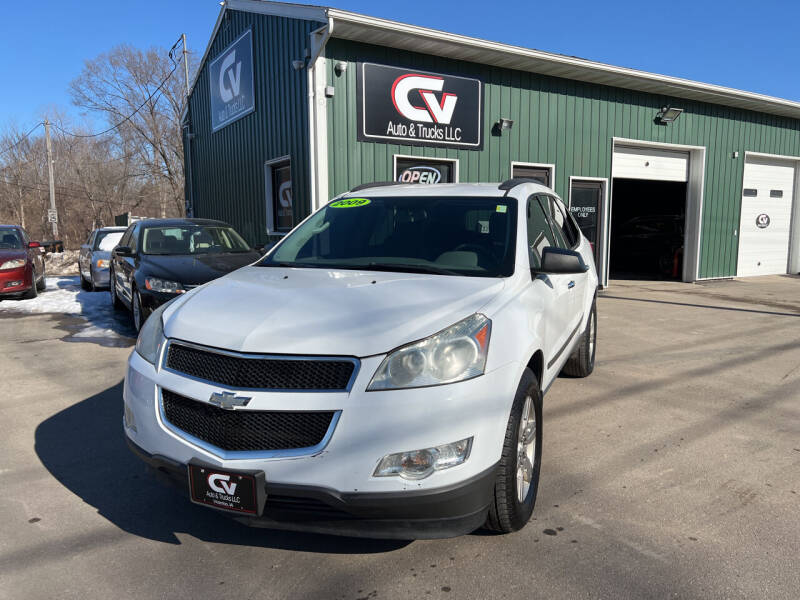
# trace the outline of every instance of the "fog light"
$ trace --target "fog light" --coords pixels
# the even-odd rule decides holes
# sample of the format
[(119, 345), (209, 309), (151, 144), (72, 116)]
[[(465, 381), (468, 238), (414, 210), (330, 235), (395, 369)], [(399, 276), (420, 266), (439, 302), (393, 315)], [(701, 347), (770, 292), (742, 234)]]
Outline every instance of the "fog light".
[(387, 455), (381, 459), (373, 474), (374, 477), (400, 476), (406, 479), (417, 480), (426, 478), (435, 471), (449, 468), (464, 463), (469, 457), (473, 438), (471, 437), (456, 442), (435, 447)]
[(135, 424), (135, 419), (134, 415), (132, 411), (129, 407), (127, 403), (124, 403), (124, 423), (126, 428), (130, 429), (135, 432), (138, 432)]
[(23, 281), (19, 280), (21, 281), (12, 281), (8, 283), (6, 287), (17, 287), (22, 285), (23, 283)]

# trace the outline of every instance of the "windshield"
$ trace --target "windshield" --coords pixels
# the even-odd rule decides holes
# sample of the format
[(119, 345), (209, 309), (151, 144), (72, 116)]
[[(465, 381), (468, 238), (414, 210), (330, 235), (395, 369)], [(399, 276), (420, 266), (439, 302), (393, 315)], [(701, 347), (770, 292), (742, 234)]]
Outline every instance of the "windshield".
[(282, 266), (418, 272), (465, 276), (490, 277), (510, 276), (513, 272), (516, 234), (516, 200), (504, 197), (442, 197), (419, 196), (346, 199), (332, 202), (290, 233), (280, 245), (261, 262), (260, 266)]
[(0, 249), (22, 249), (22, 241), (18, 231), (12, 228), (0, 228)]
[(142, 247), (143, 254), (160, 255), (226, 253), (233, 252), (247, 252), (251, 250), (249, 246), (233, 228), (222, 226), (166, 226), (164, 227), (149, 227), (144, 229)]
[(124, 233), (124, 230), (120, 231), (98, 231), (95, 238), (94, 250), (98, 250), (111, 252), (117, 245)]

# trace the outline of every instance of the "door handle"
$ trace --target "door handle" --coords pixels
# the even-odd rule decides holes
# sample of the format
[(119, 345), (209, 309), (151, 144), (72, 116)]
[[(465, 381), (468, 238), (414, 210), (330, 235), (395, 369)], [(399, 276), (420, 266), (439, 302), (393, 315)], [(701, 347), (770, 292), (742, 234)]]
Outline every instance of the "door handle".
[(568, 289), (571, 289), (575, 287), (575, 281), (573, 280), (568, 283)]

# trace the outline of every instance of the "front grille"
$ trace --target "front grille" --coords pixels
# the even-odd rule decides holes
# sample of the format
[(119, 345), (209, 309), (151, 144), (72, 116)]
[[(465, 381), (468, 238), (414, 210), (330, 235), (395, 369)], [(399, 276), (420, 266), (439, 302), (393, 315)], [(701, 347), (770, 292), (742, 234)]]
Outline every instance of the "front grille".
[(171, 424), (179, 429), (216, 447), (228, 451), (259, 451), (297, 449), (316, 446), (323, 440), (329, 428), (335, 411), (303, 412), (275, 411), (226, 410), (206, 403), (193, 400), (162, 388), (162, 399), (165, 418)]
[(194, 377), (232, 387), (256, 389), (283, 390), (318, 390), (343, 391), (347, 389), (355, 368), (354, 362), (350, 360), (334, 359), (312, 359), (300, 358), (296, 359), (269, 357), (248, 357), (225, 354), (183, 345), (179, 343), (170, 343), (166, 364), (168, 368)]

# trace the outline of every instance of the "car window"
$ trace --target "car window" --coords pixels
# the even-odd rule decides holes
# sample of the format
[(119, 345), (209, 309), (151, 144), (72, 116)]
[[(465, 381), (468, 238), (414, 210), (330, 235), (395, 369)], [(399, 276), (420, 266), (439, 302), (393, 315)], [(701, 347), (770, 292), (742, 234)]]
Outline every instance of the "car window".
[(22, 237), (17, 229), (8, 227), (10, 228), (0, 228), (0, 249), (23, 249), (23, 242)]
[(531, 269), (539, 269), (541, 265), (542, 252), (545, 247), (552, 246), (556, 246), (555, 238), (551, 224), (544, 207), (548, 207), (547, 197), (531, 196), (528, 201), (527, 214), (528, 250), (530, 265)]
[(332, 202), (290, 233), (260, 264), (264, 266), (291, 266), (365, 270), (404, 271), (479, 277), (506, 277), (514, 273), (517, 203), (515, 199), (504, 197), (439, 197), (426, 195), (344, 199)]
[(133, 228), (132, 224), (124, 233), (118, 245), (123, 246), (130, 246), (130, 240)]
[(554, 223), (558, 227), (557, 235), (559, 232), (566, 242), (568, 248), (572, 248), (579, 242), (579, 237), (577, 228), (573, 221), (569, 218), (566, 210), (562, 203), (557, 198), (550, 196), (551, 207)]
[(118, 231), (97, 231), (95, 237), (93, 244), (93, 249), (110, 252), (115, 246), (119, 244), (124, 232)]
[(570, 245), (565, 237), (562, 226), (564, 220), (563, 216), (557, 210), (551, 197), (546, 195), (540, 195), (539, 198), (546, 213), (552, 229), (552, 233), (554, 237), (554, 246), (559, 248), (566, 249), (570, 247)]
[(91, 246), (93, 245), (93, 241), (95, 237), (96, 233), (95, 231), (91, 231), (86, 241), (87, 245)]
[(142, 235), (142, 250), (144, 254), (163, 255), (186, 254), (204, 254), (238, 252), (250, 252), (251, 248), (234, 229), (228, 226), (178, 225), (174, 226), (146, 227)]
[(140, 237), (142, 228), (140, 224), (137, 223), (134, 227), (131, 233), (130, 244), (131, 250), (134, 255), (138, 252), (139, 244)]

